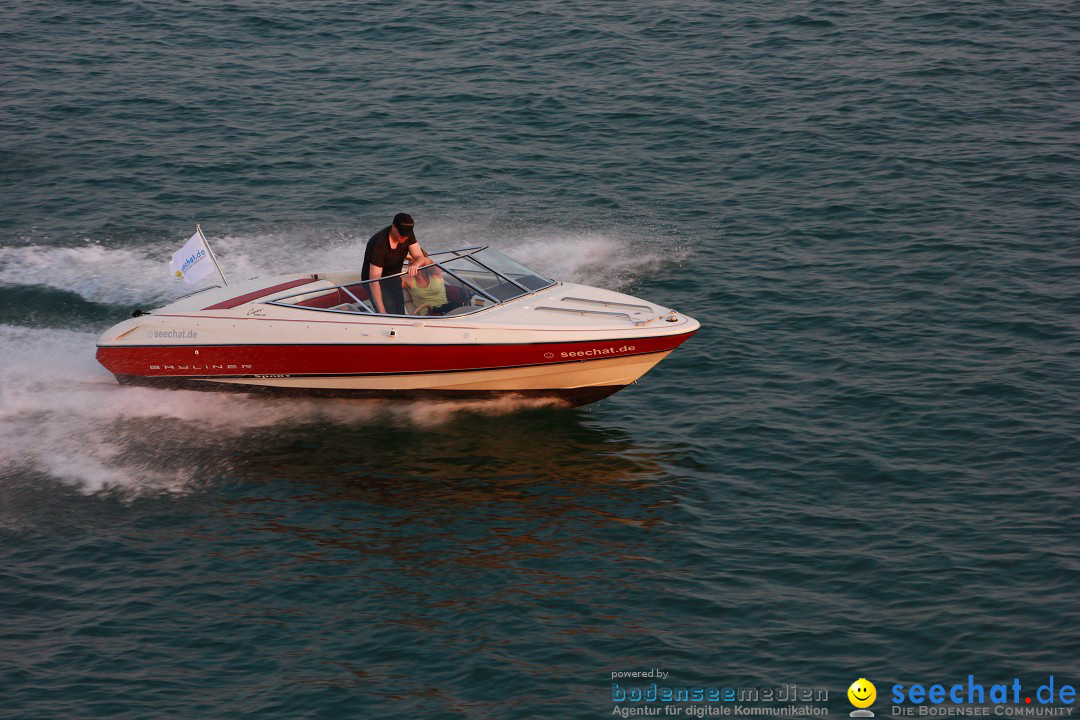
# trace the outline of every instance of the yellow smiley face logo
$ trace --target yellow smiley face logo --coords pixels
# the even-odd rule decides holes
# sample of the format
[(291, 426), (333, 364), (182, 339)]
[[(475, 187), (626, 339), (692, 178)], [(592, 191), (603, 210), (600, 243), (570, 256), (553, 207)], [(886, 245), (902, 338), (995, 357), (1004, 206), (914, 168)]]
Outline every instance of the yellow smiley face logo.
[(864, 678), (860, 678), (848, 688), (848, 697), (853, 706), (857, 708), (866, 708), (873, 704), (876, 699), (876, 689), (874, 685)]

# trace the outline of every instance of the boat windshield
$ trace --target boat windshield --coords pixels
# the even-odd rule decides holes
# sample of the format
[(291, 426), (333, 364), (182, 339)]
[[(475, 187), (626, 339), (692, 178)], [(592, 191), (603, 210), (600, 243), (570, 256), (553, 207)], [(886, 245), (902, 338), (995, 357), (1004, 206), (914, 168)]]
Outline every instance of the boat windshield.
[(541, 289), (552, 285), (554, 281), (546, 277), (499, 252), (486, 247), (470, 256), (484, 266), (530, 291)]
[(286, 306), (335, 312), (399, 316), (445, 316), (467, 314), (551, 286), (555, 282), (490, 248), (478, 247), (433, 253), (429, 256), (432, 264), (421, 267), (413, 277), (406, 271), (386, 278), (338, 285), (327, 285), (322, 288), (275, 299), (272, 303)]

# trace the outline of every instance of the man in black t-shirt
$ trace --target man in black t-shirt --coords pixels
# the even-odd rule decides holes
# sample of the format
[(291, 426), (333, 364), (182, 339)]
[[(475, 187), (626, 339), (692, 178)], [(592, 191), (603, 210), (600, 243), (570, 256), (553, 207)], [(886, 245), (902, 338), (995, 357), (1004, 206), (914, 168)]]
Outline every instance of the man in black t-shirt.
[[(394, 218), (392, 224), (378, 232), (369, 239), (365, 251), (362, 274), (362, 280), (373, 280), (401, 273), (405, 258), (410, 257), (409, 275), (414, 276), (420, 267), (429, 263), (416, 239), (413, 228), (414, 222), (411, 216), (405, 213), (398, 213)], [(405, 314), (401, 277), (393, 277), (380, 282), (370, 283), (368, 288), (377, 313)]]

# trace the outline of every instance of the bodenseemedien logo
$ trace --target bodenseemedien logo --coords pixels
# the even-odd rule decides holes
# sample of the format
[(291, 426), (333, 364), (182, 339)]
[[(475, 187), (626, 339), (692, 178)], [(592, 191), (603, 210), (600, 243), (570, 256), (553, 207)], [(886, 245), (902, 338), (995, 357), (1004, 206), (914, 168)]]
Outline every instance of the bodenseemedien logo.
[(866, 709), (873, 704), (876, 699), (876, 688), (871, 682), (864, 678), (860, 678), (849, 686), (847, 694), (849, 701), (857, 709), (849, 713), (850, 717), (875, 717), (874, 713)]

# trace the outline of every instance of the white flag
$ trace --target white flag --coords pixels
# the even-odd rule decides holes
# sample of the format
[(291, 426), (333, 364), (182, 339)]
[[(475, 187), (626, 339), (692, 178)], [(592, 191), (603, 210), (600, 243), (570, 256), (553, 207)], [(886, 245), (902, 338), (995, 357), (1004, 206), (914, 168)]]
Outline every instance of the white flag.
[(170, 272), (177, 278), (183, 280), (185, 284), (192, 285), (197, 283), (215, 270), (215, 266), (204, 238), (200, 232), (196, 232), (180, 250), (173, 254), (170, 264)]

